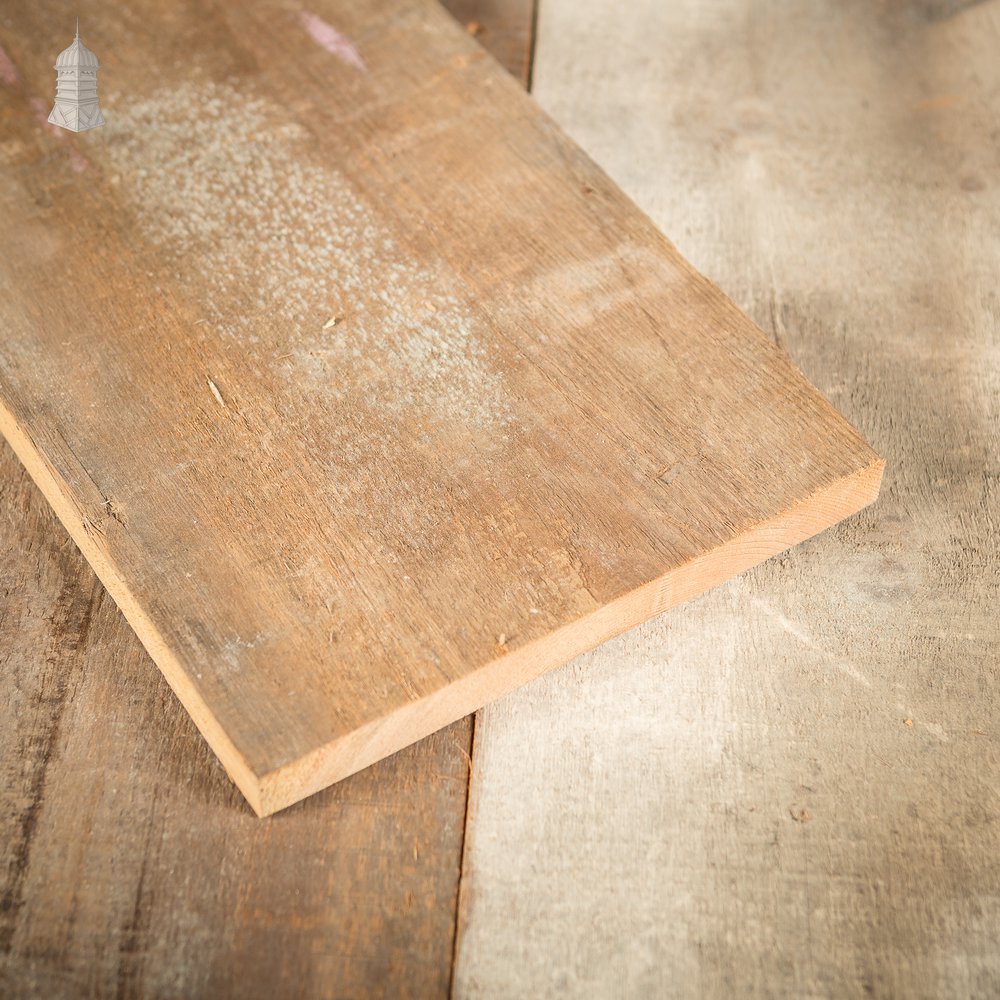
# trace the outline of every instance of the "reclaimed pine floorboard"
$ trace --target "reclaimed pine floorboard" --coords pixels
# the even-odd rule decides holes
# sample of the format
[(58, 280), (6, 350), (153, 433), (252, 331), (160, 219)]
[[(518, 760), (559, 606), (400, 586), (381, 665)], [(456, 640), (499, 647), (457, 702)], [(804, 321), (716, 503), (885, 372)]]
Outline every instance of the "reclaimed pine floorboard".
[(689, 266), (650, 222), (433, 0), (324, 1), (308, 12), (271, 0), (210, 10), (137, 2), (126, 17), (108, 0), (91, 8), (93, 46), (108, 54), (102, 91), (107, 126), (78, 136), (39, 128), (32, 110), (51, 86), (53, 8), (20, 2), (7, 8), (14, 81), (2, 89), (6, 149), (0, 209), (8, 221), (9, 250), (0, 267), (0, 427), (255, 811), (268, 815), (409, 744), (579, 653), (830, 526), (875, 499), (883, 462), (778, 349), (727, 298)]

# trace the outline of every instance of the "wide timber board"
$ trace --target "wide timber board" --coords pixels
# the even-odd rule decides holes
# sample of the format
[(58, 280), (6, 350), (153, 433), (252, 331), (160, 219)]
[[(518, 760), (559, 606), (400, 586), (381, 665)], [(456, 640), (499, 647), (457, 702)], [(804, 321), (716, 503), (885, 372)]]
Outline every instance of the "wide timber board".
[(103, 62), (97, 81), (107, 126), (77, 135), (45, 126), (54, 55), (70, 38), (51, 39), (54, 5), (15, 4), (8, 15), (0, 103), (0, 215), (5, 221), (0, 280), (0, 420), (6, 436), (255, 810), (269, 814), (422, 737), (572, 656), (825, 528), (875, 499), (883, 463), (771, 342), (700, 274), (454, 21), (430, 0), (400, 3), (253, 4), (222, 8), (95, 5), (80, 33)]

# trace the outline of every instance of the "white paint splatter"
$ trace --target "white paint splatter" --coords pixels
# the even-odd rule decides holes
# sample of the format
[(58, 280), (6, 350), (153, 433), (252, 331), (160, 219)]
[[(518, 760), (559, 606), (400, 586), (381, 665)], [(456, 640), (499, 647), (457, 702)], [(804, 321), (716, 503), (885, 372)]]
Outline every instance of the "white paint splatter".
[[(130, 95), (110, 95), (124, 110), (105, 127), (106, 147), (124, 196), (148, 239), (156, 243), (178, 281), (209, 300), (198, 303), (210, 325), (221, 335), (285, 360), (276, 369), (297, 391), (320, 392), (332, 403), (364, 404), (384, 415), (493, 432), (501, 438), (510, 414), (500, 381), (477, 334), (468, 306), (446, 287), (447, 273), (414, 258), (398, 244), (341, 173), (316, 159), (311, 137), (301, 125), (287, 122), (287, 110), (253, 95), (242, 82), (239, 88), (207, 81), (187, 81), (137, 101)], [(335, 309), (336, 331), (324, 320)]]
[(315, 42), (328, 52), (336, 56), (345, 63), (363, 72), (367, 71), (365, 63), (353, 43), (329, 24), (312, 12), (302, 12), (300, 16), (303, 25), (310, 36)]

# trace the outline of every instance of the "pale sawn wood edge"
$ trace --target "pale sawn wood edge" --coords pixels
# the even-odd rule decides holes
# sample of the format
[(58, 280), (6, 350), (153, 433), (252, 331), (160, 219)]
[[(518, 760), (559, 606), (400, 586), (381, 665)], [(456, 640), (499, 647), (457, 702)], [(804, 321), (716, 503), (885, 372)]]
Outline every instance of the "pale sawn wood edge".
[(205, 739), (258, 816), (265, 815), (260, 796), (261, 782), (245, 758), (226, 733), (190, 679), (184, 667), (169, 647), (157, 627), (140, 605), (112, 562), (85, 530), (83, 518), (62, 478), (49, 464), (29, 433), (20, 424), (0, 397), (0, 431), (105, 587)]
[(657, 615), (716, 586), (759, 563), (815, 535), (869, 505), (878, 497), (885, 463), (877, 456), (866, 466), (822, 488), (775, 517), (543, 637), (507, 653), (433, 693), (400, 708), (262, 776), (258, 791), (259, 813), (267, 816), (331, 785), (478, 709), (554, 668)]

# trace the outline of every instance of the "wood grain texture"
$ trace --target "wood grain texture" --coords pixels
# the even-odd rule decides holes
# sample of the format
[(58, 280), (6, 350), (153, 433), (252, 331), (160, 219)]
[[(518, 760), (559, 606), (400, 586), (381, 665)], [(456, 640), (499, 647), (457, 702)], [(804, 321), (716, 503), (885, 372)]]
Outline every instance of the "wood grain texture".
[(451, 972), (454, 914), (465, 811), (468, 729), (462, 722), (267, 822), (254, 818), (94, 575), (8, 449), (2, 446), (0, 542), (2, 721), (0, 725), (0, 994), (6, 998), (193, 997), (365, 997), (380, 993), (418, 998), (447, 996)]
[(1000, 995), (1000, 618), (1000, 418), (1000, 348), (996, 275), (1000, 269), (1000, 195), (996, 113), (1000, 91), (1000, 3), (642, 2), (623, 8), (610, 0), (544, 0), (533, 75), (538, 100), (678, 242), (679, 248), (742, 305), (888, 457), (885, 489), (877, 508), (588, 655), (481, 712), (477, 722), (456, 991), (458, 997), (983, 997)]
[[(200, 997), (272, 1000), (276, 997), (445, 997), (449, 988), (472, 720), (461, 722), (270, 821), (255, 820), (128, 626), (9, 448), (0, 442), (0, 994), (6, 998)], [(521, 10), (494, 6), (478, 13), (482, 44), (530, 30)], [(512, 71), (524, 72), (519, 56), (510, 63)]]
[[(107, 127), (76, 139), (39, 130), (23, 94), (46, 86), (45, 6), (14, 5), (16, 59), (24, 90), (4, 89), (13, 147), (0, 196), (15, 242), (0, 272), (5, 339), (0, 350), (0, 426), (255, 811), (267, 815), (395, 751), (585, 649), (856, 511), (876, 496), (882, 461), (787, 360), (719, 291), (693, 271), (651, 224), (432, 0), (357, 5), (329, 0), (311, 13), (268, 2), (222, 11), (208, 25), (195, 9), (139, 6), (135, 23), (95, 10), (94, 46), (115, 56), (101, 96)], [(57, 283), (51, 268), (73, 259)]]

